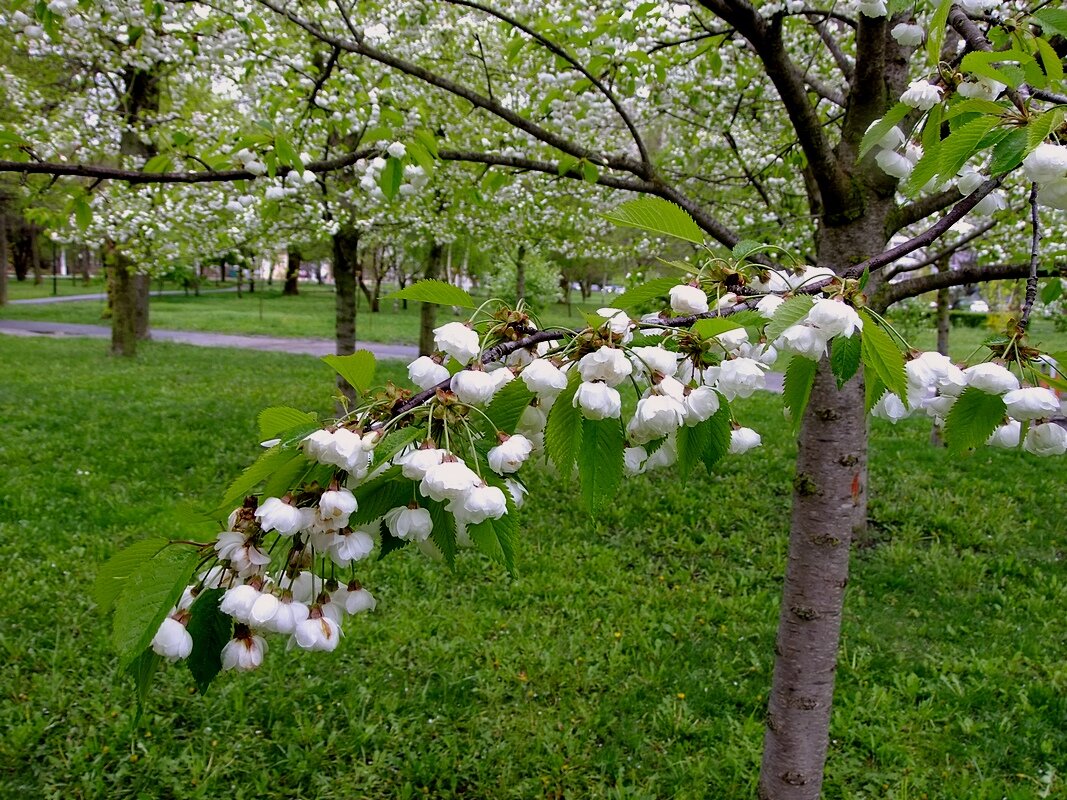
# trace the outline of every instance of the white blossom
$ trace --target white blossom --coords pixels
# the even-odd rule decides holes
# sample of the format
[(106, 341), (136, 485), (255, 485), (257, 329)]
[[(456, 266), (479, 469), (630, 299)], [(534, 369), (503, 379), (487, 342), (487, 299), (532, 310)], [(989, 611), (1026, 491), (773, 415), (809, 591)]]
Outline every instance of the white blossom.
[(1026, 387), (1007, 392), (1003, 397), (1009, 416), (1020, 421), (1032, 420), (1051, 416), (1060, 412), (1060, 403), (1055, 393), (1045, 387)]
[(506, 512), (506, 498), (502, 490), (495, 486), (489, 486), (483, 482), (471, 488), (460, 497), (452, 500), (448, 507), (455, 515), (465, 523), (476, 524), (488, 519), (500, 519)]
[(941, 102), (942, 88), (934, 85), (924, 80), (918, 80), (912, 82), (900, 97), (901, 102), (911, 107), (925, 111)]
[(1019, 446), (1021, 437), (1021, 423), (1016, 420), (1012, 420), (1005, 424), (997, 427), (986, 443), (987, 445), (999, 448), (1012, 449)]
[[(901, 45), (907, 47), (913, 47), (921, 44), (924, 37), (924, 31), (922, 27), (918, 25), (906, 23), (900, 23), (891, 29), (891, 34), (896, 41)], [(896, 147), (895, 143), (889, 147)]]
[(766, 381), (764, 373), (764, 365), (752, 359), (744, 358), (738, 358), (721, 362), (716, 388), (730, 401), (738, 397), (747, 398), (751, 396), (757, 391), (766, 387)]
[(307, 651), (321, 651), (330, 652), (336, 649), (340, 638), (341, 632), (340, 626), (331, 618), (323, 614), (320, 609), (315, 609), (309, 618), (297, 624), (291, 637), (289, 647), (296, 646)]
[(630, 349), (630, 353), (639, 372), (646, 375), (659, 372), (662, 376), (673, 376), (677, 370), (679, 355), (660, 346), (643, 346)]
[(414, 508), (406, 507), (394, 508), (386, 514), (385, 519), (388, 529), (394, 537), (405, 540), (422, 541), (431, 535), (433, 524), (430, 513), (427, 509), (419, 507)]
[(449, 379), (449, 370), (429, 356), (420, 356), (408, 365), (408, 375), (411, 382), (422, 390), (429, 389), (444, 381)]
[(1001, 395), (1019, 388), (1019, 381), (1011, 372), (1001, 365), (990, 362), (985, 362), (962, 370), (968, 386), (976, 388), (988, 393)]
[(523, 369), (520, 375), (528, 390), (541, 397), (555, 397), (567, 386), (567, 376), (557, 367), (547, 360), (539, 358), (534, 360)]
[(461, 322), (451, 322), (434, 329), (434, 340), (436, 349), (444, 352), (456, 359), (460, 364), (465, 364), (477, 356), (480, 351), (480, 344), (477, 332)]
[(498, 388), (497, 381), (490, 373), (479, 370), (461, 370), (452, 377), (451, 384), (451, 390), (456, 394), (460, 401), (468, 405), (482, 405), (488, 402)]
[(161, 624), (151, 643), (151, 648), (155, 653), (172, 662), (188, 657), (192, 649), (193, 641), (184, 624), (173, 617), (167, 617)]
[(1039, 183), (1043, 183), (1067, 177), (1067, 146), (1041, 143), (1023, 159), (1023, 169), (1029, 180)]
[(680, 315), (702, 314), (709, 311), (709, 301), (706, 293), (699, 288), (691, 285), (684, 284), (672, 287), (669, 291), (670, 304), (673, 311)]
[(684, 401), (685, 417), (684, 421), (687, 426), (694, 426), (708, 419), (718, 411), (720, 406), (719, 393), (707, 386), (699, 386), (686, 395)]
[(502, 475), (516, 472), (531, 454), (532, 450), (532, 444), (528, 438), (521, 434), (516, 434), (508, 437), (497, 446), (489, 450), (487, 459), (491, 469), (495, 472)]
[(419, 487), (421, 493), (425, 496), (437, 501), (441, 501), (458, 498), (474, 487), (481, 483), (481, 478), (463, 462), (457, 459), (444, 461), (427, 469)]
[(412, 480), (422, 480), (428, 470), (441, 464), (448, 452), (448, 450), (432, 448), (420, 448), (409, 452), (396, 459), (396, 463), (401, 465), (403, 476)]
[(584, 416), (589, 419), (618, 418), (621, 414), (621, 398), (618, 391), (612, 387), (602, 382), (583, 382), (578, 387), (572, 401), (573, 407), (580, 407)]
[(264, 655), (267, 650), (267, 643), (261, 636), (249, 634), (229, 641), (223, 648), (221, 654), (222, 670), (236, 669), (240, 671), (249, 671), (259, 667), (262, 663)]
[(731, 431), (731, 440), (729, 448), (729, 453), (734, 454), (742, 454), (762, 444), (761, 436), (755, 431), (746, 427), (742, 427)]
[(862, 321), (854, 308), (846, 303), (841, 301), (825, 298), (816, 300), (806, 317), (806, 322), (820, 330), (828, 338), (835, 336), (851, 337), (857, 330), (862, 330)]
[(632, 370), (632, 365), (622, 350), (606, 346), (602, 346), (597, 350), (582, 357), (579, 361), (577, 367), (584, 382), (603, 381), (610, 387), (615, 386), (631, 374)]
[(1026, 451), (1039, 456), (1045, 456), (1064, 455), (1067, 451), (1067, 429), (1056, 423), (1049, 422), (1035, 425), (1030, 428), (1023, 443), (1023, 447)]
[(667, 435), (682, 426), (685, 420), (685, 407), (675, 399), (664, 395), (653, 394), (638, 401), (635, 412), (628, 429), (634, 442), (640, 444)]
[(304, 528), (309, 521), (308, 515), (302, 514), (301, 510), (278, 498), (269, 497), (260, 504), (255, 513), (256, 518), (265, 532), (276, 531), (283, 536), (291, 536)]

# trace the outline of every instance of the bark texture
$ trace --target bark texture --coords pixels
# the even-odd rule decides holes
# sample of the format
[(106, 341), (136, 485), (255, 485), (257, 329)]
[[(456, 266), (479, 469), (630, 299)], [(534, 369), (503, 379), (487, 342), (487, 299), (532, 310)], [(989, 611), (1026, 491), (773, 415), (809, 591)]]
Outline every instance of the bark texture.
[[(430, 303), (421, 303), (420, 314), (420, 326), (419, 349), (420, 355), (430, 355), (434, 350), (434, 336), (433, 331), (436, 326), (437, 316), (437, 305)], [(440, 271), (443, 247), (435, 242), (430, 248), (423, 277), (428, 279), (437, 277)]]
[(135, 316), (135, 307), (133, 283), (133, 276), (128, 259), (118, 251), (113, 242), (106, 245), (104, 258), (108, 274), (108, 291), (111, 309), (112, 330), (111, 355), (132, 357), (136, 355), (137, 343), (137, 324)]
[(150, 276), (144, 273), (135, 273), (132, 277), (131, 283), (133, 295), (132, 299), (135, 331), (138, 340), (150, 340), (149, 317), (150, 287)]
[(6, 305), (8, 298), (8, 280), (9, 258), (7, 224), (7, 217), (6, 210), (3, 205), (4, 199), (0, 196), (0, 306)]
[[(336, 296), (336, 313), (335, 342), (337, 355), (347, 355), (355, 352), (356, 332), (356, 265), (359, 237), (357, 232), (348, 228), (342, 228), (333, 238), (333, 268)], [(339, 375), (336, 383), (340, 392), (351, 402), (356, 401), (356, 393), (353, 387)]]
[(288, 253), (285, 281), (283, 288), (283, 295), (292, 296), (298, 295), (299, 291), (298, 281), (301, 262), (301, 254), (296, 248), (290, 247)]

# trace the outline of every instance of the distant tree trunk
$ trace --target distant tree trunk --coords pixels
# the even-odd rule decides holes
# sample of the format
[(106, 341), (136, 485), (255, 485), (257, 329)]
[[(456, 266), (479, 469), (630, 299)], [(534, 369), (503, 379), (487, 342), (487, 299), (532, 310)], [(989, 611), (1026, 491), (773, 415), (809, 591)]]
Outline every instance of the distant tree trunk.
[(288, 251), (288, 255), (285, 281), (283, 289), (283, 295), (288, 296), (295, 296), (299, 294), (298, 280), (301, 263), (301, 255), (298, 249), (290, 247)]
[(92, 259), (90, 251), (86, 248), (81, 248), (79, 256), (79, 264), (81, 268), (82, 279), (84, 285), (88, 285), (91, 281), (91, 265)]
[[(433, 331), (436, 326), (436, 317), (437, 305), (430, 303), (422, 303), (420, 310), (420, 326), (419, 349), (420, 355), (428, 355), (434, 351), (434, 336)], [(430, 249), (423, 275), (427, 279), (436, 278), (440, 272), (443, 247), (435, 242)]]
[(9, 256), (6, 209), (3, 203), (3, 198), (0, 198), (0, 306), (6, 305), (8, 298), (8, 280)]
[(30, 267), (30, 237), (28, 233), (28, 226), (20, 220), (12, 219), (11, 243), (12, 259), (16, 280), (20, 282), (26, 280)]
[(39, 231), (36, 225), (30, 225), (30, 253), (31, 267), (34, 278), (33, 279), (34, 285), (41, 285), (43, 282), (39, 241)]
[[(936, 317), (937, 331), (937, 352), (948, 356), (950, 321), (950, 289), (946, 287), (938, 290), (937, 297)], [(940, 429), (935, 422), (931, 427), (931, 443), (936, 446), (942, 446), (943, 442)], [(943, 268), (947, 269), (949, 264), (945, 263)]]
[(237, 294), (239, 298), (242, 296), (243, 282), (243, 270), (239, 265), (236, 270), (236, 282)]
[[(406, 286), (408, 282), (408, 277), (405, 270), (398, 268), (396, 274), (398, 289), (403, 290)], [(408, 310), (408, 302), (405, 298), (402, 302), (401, 306), (403, 310)]]
[(112, 323), (112, 336), (111, 351), (113, 355), (131, 357), (136, 355), (137, 344), (137, 326), (133, 280), (128, 259), (120, 253), (114, 243), (107, 243), (104, 260), (108, 276), (108, 292)]
[(150, 276), (143, 273), (136, 273), (132, 276), (133, 306), (136, 337), (140, 340), (150, 340), (149, 317)]
[(519, 245), (516, 261), (516, 302), (521, 301), (525, 298), (526, 286), (526, 271), (525, 254), (526, 250), (525, 245)]
[(580, 292), (582, 300), (585, 301), (591, 297), (592, 290), (591, 289), (591, 278), (582, 278), (579, 282)]
[[(356, 332), (356, 282), (355, 278), (358, 255), (359, 232), (351, 228), (341, 228), (333, 237), (333, 269), (336, 297), (336, 315), (335, 342), (337, 355), (346, 355), (355, 352)], [(357, 400), (356, 390), (341, 377), (337, 376), (337, 388), (351, 404)]]
[(571, 316), (573, 312), (571, 298), (571, 294), (572, 290), (571, 286), (571, 282), (567, 277), (561, 276), (560, 281), (560, 286), (563, 297), (563, 301), (567, 308), (568, 316)]
[(380, 312), (380, 301), (381, 287), (384, 277), (384, 254), (383, 249), (380, 247), (375, 250), (373, 265), (374, 287), (370, 300), (371, 313), (376, 313)]

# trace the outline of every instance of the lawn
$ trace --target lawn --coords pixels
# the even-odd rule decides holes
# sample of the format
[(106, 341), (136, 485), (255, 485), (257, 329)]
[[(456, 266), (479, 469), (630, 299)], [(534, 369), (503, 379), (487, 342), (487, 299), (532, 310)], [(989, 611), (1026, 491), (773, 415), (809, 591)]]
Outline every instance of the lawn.
[[(87, 591), (100, 562), (116, 549), (149, 534), (200, 535), (188, 510), (213, 505), (231, 476), (257, 454), (255, 415), (262, 406), (284, 403), (325, 411), (331, 407), (331, 374), (312, 358), (148, 343), (135, 361), (109, 359), (99, 342), (0, 338), (0, 464), (0, 587), (5, 601), (0, 631), (5, 667), (0, 674), (0, 796), (28, 798), (651, 798), (753, 798), (785, 550), (792, 454), (777, 399), (765, 396), (737, 404), (740, 419), (764, 433), (765, 447), (682, 484), (669, 472), (635, 480), (595, 521), (580, 513), (573, 486), (534, 470), (514, 577), (473, 552), (459, 559), (455, 573), (408, 550), (366, 565), (359, 575), (380, 601), (377, 611), (347, 626), (347, 637), (334, 654), (288, 653), (276, 645), (256, 674), (222, 676), (205, 698), (195, 694), (184, 666), (165, 668), (140, 726), (135, 728), (132, 693), (107, 646), (107, 621), (95, 613)], [(1067, 641), (1062, 620), (1067, 598), (1067, 528), (1063, 513), (1064, 462), (990, 450), (962, 460), (927, 445), (929, 429), (919, 420), (892, 427), (875, 421), (870, 530), (857, 547), (848, 598), (825, 798), (989, 799), (1064, 796), (1067, 767)]]

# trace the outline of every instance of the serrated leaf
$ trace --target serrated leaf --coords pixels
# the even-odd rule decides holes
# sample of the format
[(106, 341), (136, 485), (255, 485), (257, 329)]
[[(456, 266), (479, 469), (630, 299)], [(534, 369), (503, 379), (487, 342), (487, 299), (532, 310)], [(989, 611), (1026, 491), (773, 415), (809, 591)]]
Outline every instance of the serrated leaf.
[(318, 423), (315, 414), (286, 406), (277, 406), (264, 409), (258, 416), (259, 432), (264, 439), (268, 439), (288, 430), (307, 424)]
[(945, 114), (946, 119), (951, 120), (960, 115), (974, 113), (989, 115), (1002, 115), (1007, 107), (994, 101), (981, 98), (968, 98), (957, 102), (953, 102)]
[(630, 309), (642, 306), (656, 299), (666, 297), (672, 287), (679, 285), (679, 280), (676, 278), (666, 277), (654, 279), (628, 290), (612, 300), (612, 307), (622, 309)]
[(578, 455), (582, 440), (583, 414), (571, 404), (581, 379), (576, 368), (569, 373), (567, 387), (561, 392), (548, 414), (545, 433), (545, 450), (563, 477), (569, 477)]
[(434, 279), (424, 279), (389, 295), (385, 300), (408, 300), (443, 305), (457, 306), (467, 308), (476, 308), (477, 304), (469, 293), (458, 287), (446, 282)]
[[(715, 317), (699, 320), (692, 325), (691, 332), (703, 339), (709, 339), (728, 331), (744, 328), (744, 321), (738, 319), (739, 314), (725, 317)], [(764, 318), (760, 317), (761, 324)]]
[(863, 136), (858, 155), (858, 159), (862, 159), (895, 125), (904, 119), (912, 108), (904, 103), (898, 102), (879, 120), (875, 122)]
[(262, 453), (258, 459), (231, 482), (224, 495), (220, 508), (227, 514), (233, 504), (240, 501), (271, 474), (283, 465), (297, 456), (294, 452), (276, 446)]
[(936, 141), (928, 147), (924, 148), (923, 155), (915, 165), (906, 180), (901, 183), (900, 190), (905, 196), (914, 197), (927, 183), (938, 175), (941, 167), (941, 141)]
[(1002, 174), (1016, 168), (1021, 164), (1026, 152), (1028, 141), (1028, 136), (1025, 128), (1021, 128), (1012, 131), (997, 143), (993, 149), (989, 170), (991, 176)]
[(172, 157), (168, 154), (159, 154), (149, 159), (141, 170), (146, 173), (165, 173), (171, 169), (173, 162)]
[(907, 393), (907, 384), (903, 354), (892, 339), (865, 309), (860, 309), (859, 314), (863, 320), (861, 340), (861, 358), (863, 363), (874, 370), (884, 385), (906, 403)]
[[(725, 401), (720, 394), (720, 408), (713, 416), (694, 426), (683, 426), (677, 431), (676, 438), (677, 461), (680, 474), (684, 484), (688, 479), (693, 468), (698, 463), (712, 464), (724, 455), (729, 446), (729, 414), (727, 410), (724, 420), (723, 409)], [(725, 429), (726, 444), (722, 444), (722, 433)], [(712, 458), (708, 459), (709, 451)]]
[(1032, 15), (1039, 23), (1046, 35), (1058, 35), (1067, 38), (1067, 11), (1061, 8), (1047, 7), (1039, 10)]
[(514, 568), (514, 538), (517, 530), (514, 518), (510, 512), (498, 519), (487, 519), (479, 523), (467, 525), (467, 533), (477, 548), (492, 559), (500, 563), (511, 573)]
[(944, 428), (945, 439), (951, 450), (961, 451), (981, 446), (1003, 421), (1008, 409), (1000, 396), (988, 393), (974, 387), (968, 387), (960, 395), (949, 411)]
[(861, 362), (862, 334), (857, 332), (850, 337), (835, 336), (831, 346), (830, 361), (831, 371), (835, 377), (839, 390), (855, 375)]
[(610, 213), (600, 214), (605, 219), (618, 225), (635, 228), (673, 237), (696, 244), (702, 244), (704, 240), (703, 232), (688, 213), (679, 206), (657, 197), (647, 196), (625, 202)]
[(1031, 152), (1049, 137), (1053, 130), (1057, 128), (1062, 121), (1063, 113), (1061, 108), (1055, 108), (1045, 113), (1033, 115), (1025, 128), (1027, 135), (1026, 153)]
[(1064, 76), (1064, 71), (1062, 62), (1059, 56), (1049, 43), (1043, 37), (1036, 37), (1035, 42), (1045, 73), (1050, 81), (1057, 82), (1062, 80)]
[[(281, 497), (288, 493), (314, 465), (306, 458), (302, 452), (288, 451), (292, 458), (282, 464), (267, 477), (263, 484), (262, 493), (264, 497)], [(328, 470), (333, 470), (333, 467), (327, 467)]]
[(620, 419), (605, 419), (599, 420), (585, 419), (582, 424), (582, 438), (578, 461), (578, 469), (582, 495), (589, 513), (593, 514), (600, 508), (613, 499), (622, 481), (623, 471), (623, 452), (625, 445), (625, 436)]
[(377, 560), (382, 560), (388, 555), (403, 548), (409, 544), (410, 540), (393, 536), (388, 529), (383, 519), (380, 529), (380, 543)]
[(926, 49), (928, 60), (937, 65), (940, 59), (940, 53), (945, 37), (949, 12), (954, 0), (940, 0), (927, 28), (927, 36)]
[(422, 145), (435, 159), (438, 158), (438, 150), (436, 138), (432, 131), (427, 129), (419, 129), (414, 132), (414, 139)]
[(376, 359), (370, 351), (357, 349), (354, 353), (342, 356), (334, 355), (323, 356), (322, 360), (337, 372), (346, 381), (362, 393), (368, 391), (373, 384), (376, 367)]
[(137, 709), (134, 720), (135, 726), (139, 721), (147, 703), (154, 677), (163, 659), (149, 647), (142, 651), (140, 655), (126, 667), (126, 672), (134, 678), (136, 693)]
[(729, 404), (726, 399), (720, 396), (720, 409), (705, 424), (709, 424), (709, 434), (701, 460), (710, 474), (715, 466), (729, 451), (732, 435), (732, 416)]
[(159, 552), (130, 575), (116, 603), (113, 621), (112, 644), (119, 654), (123, 668), (133, 662), (150, 644), (164, 618), (177, 601), (188, 584), (193, 570), (199, 559), (199, 552), (187, 547), (169, 546)]
[(405, 506), (415, 498), (415, 483), (401, 475), (401, 466), (393, 465), (375, 478), (352, 489), (357, 502), (357, 510), (349, 517), (352, 526), (365, 524), (383, 516), (390, 509), (400, 506)]
[(731, 250), (731, 257), (737, 262), (743, 261), (750, 255), (764, 247), (763, 243), (754, 240), (744, 239), (735, 244)]
[(788, 328), (804, 319), (815, 303), (809, 295), (798, 295), (784, 301), (776, 310), (772, 319), (765, 328), (765, 335), (768, 342), (773, 343)]
[(940, 176), (944, 179), (954, 177), (970, 157), (975, 154), (977, 148), (983, 137), (1000, 122), (1000, 117), (981, 116), (966, 123), (955, 130), (941, 143), (940, 158)]
[(157, 537), (139, 541), (113, 555), (98, 571), (92, 590), (92, 597), (101, 613), (109, 611), (122, 591), (128, 579), (145, 563), (161, 551), (169, 543), (165, 538)]
[(186, 627), (193, 640), (193, 648), (187, 660), (187, 665), (201, 694), (205, 694), (210, 684), (222, 669), (221, 652), (231, 635), (233, 619), (220, 611), (218, 607), (225, 590), (220, 588), (202, 591), (190, 608), (190, 617)]
[(373, 451), (373, 462), (375, 466), (390, 459), (406, 446), (413, 442), (423, 434), (424, 430), (415, 426), (408, 426), (391, 432), (378, 442)]
[(869, 414), (871, 410), (886, 392), (887, 390), (886, 386), (873, 367), (865, 364), (864, 369), (865, 395), (865, 413)]
[(495, 427), (495, 431), (488, 431), (491, 436), (497, 431), (501, 431), (507, 434), (513, 434), (523, 413), (534, 397), (521, 379), (514, 379), (495, 393), (485, 411), (486, 415)]
[(809, 401), (818, 366), (817, 362), (807, 358), (794, 355), (790, 360), (785, 372), (783, 396), (784, 405), (790, 410), (793, 430), (794, 434), (798, 431), (802, 420), (804, 411)]
[(433, 526), (430, 538), (440, 551), (446, 563), (450, 568), (454, 568), (457, 548), (455, 521), (454, 516), (447, 512), (443, 503), (427, 498), (423, 498), (420, 503), (430, 512)]

